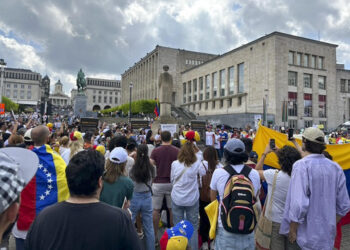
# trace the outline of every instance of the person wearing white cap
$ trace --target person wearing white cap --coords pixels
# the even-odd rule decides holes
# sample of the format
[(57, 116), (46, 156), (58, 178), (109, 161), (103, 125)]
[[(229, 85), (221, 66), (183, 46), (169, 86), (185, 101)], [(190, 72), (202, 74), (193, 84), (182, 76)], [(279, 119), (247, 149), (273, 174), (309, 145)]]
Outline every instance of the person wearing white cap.
[[(16, 219), (19, 207), (19, 198), (22, 190), (29, 182), (35, 174), (39, 164), (39, 160), (36, 154), (29, 150), (20, 148), (2, 148), (0, 151), (0, 242), (9, 235)], [(0, 245), (0, 248), (5, 247), (7, 245)]]
[(304, 152), (304, 157), (300, 160), (294, 163), (290, 184), (287, 195), (283, 218), (280, 229), (280, 234), (284, 235), (288, 235), (290, 243), (296, 242), (301, 249), (333, 249), (336, 232), (336, 225), (338, 221), (350, 211), (350, 204), (349, 195), (346, 186), (346, 181), (343, 169), (337, 163), (326, 158), (323, 152), (326, 149), (324, 139), (324, 134), (320, 129), (310, 127), (304, 131), (302, 139), (302, 149)]
[(101, 193), (100, 200), (106, 203), (117, 207), (126, 209), (129, 207), (131, 198), (133, 193), (134, 185), (132, 181), (129, 177), (125, 176), (125, 169), (128, 157), (128, 156), (124, 148), (120, 147), (115, 147), (111, 152), (108, 157), (105, 167), (104, 182), (104, 187)]

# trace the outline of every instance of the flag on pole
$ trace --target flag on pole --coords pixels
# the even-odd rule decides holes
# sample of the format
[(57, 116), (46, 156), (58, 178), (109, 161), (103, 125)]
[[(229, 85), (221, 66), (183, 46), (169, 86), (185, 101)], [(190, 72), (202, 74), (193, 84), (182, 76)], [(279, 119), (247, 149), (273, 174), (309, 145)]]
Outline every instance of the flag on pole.
[(157, 118), (158, 116), (159, 118), (159, 112), (158, 101), (156, 98), (156, 104), (155, 105), (154, 112)]

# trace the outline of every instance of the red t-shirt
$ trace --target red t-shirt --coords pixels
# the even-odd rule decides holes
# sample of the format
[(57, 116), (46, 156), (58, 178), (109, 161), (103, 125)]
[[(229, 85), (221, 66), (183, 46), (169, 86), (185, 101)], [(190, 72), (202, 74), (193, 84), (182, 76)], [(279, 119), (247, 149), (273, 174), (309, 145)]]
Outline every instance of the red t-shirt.
[(171, 167), (172, 162), (176, 160), (179, 152), (179, 150), (177, 147), (170, 145), (163, 145), (159, 147), (154, 149), (151, 154), (150, 158), (154, 160), (156, 165), (157, 173), (157, 174), (154, 180), (154, 183), (170, 183), (170, 179)]

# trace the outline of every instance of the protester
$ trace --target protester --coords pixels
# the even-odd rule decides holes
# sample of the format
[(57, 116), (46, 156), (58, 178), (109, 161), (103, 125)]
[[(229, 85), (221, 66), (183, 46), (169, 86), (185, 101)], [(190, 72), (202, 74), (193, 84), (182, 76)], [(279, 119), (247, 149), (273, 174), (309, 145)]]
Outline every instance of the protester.
[(8, 238), (18, 214), (20, 198), (21, 192), (30, 181), (37, 171), (39, 160), (36, 154), (26, 149), (18, 148), (2, 148), (0, 151), (0, 201), (1, 199), (0, 208), (0, 249), (7, 249), (8, 245)]
[(216, 133), (212, 132), (212, 127), (210, 126), (208, 126), (206, 133), (206, 146), (214, 146), (215, 142), (215, 134)]
[(21, 192), (21, 201), (18, 219), (13, 229), (12, 233), (15, 237), (17, 250), (24, 249), (24, 240), (26, 239), (27, 233), (32, 223), (41, 210), (50, 205), (66, 200), (69, 196), (69, 192), (65, 173), (66, 165), (61, 156), (53, 151), (49, 145), (45, 144), (49, 139), (49, 129), (45, 126), (40, 125), (32, 129), (31, 133), (31, 137), (34, 143), (33, 152), (39, 157), (39, 166), (34, 178), (29, 183), (25, 189)]
[(199, 233), (201, 237), (203, 243), (202, 250), (208, 250), (210, 245), (210, 249), (214, 249), (214, 241), (209, 242), (209, 233), (210, 225), (208, 217), (204, 209), (211, 201), (210, 196), (210, 184), (212, 177), (213, 173), (216, 168), (223, 168), (223, 165), (219, 161), (216, 149), (212, 146), (208, 146), (203, 153), (203, 159), (204, 159), (201, 163), (205, 169), (206, 173), (201, 179), (200, 185), (200, 189), (199, 210), (200, 219), (199, 226)]
[(130, 172), (130, 176), (134, 184), (134, 188), (133, 197), (131, 200), (130, 208), (132, 215), (132, 220), (135, 224), (136, 217), (139, 213), (141, 214), (142, 222), (145, 233), (147, 250), (153, 250), (155, 247), (155, 240), (152, 215), (153, 211), (152, 204), (152, 189), (151, 187), (153, 178), (155, 177), (155, 168), (150, 162), (148, 155), (148, 149), (147, 145), (142, 144), (137, 147), (137, 153), (135, 163)]
[(349, 195), (346, 188), (346, 181), (343, 170), (338, 164), (326, 158), (322, 153), (325, 149), (324, 136), (323, 132), (316, 128), (307, 128), (303, 134), (303, 140), (302, 148), (305, 153), (304, 158), (296, 162), (293, 166), (292, 175), (286, 201), (283, 219), (281, 224), (280, 233), (288, 236), (290, 243), (296, 242), (301, 249), (333, 249), (334, 242), (336, 231), (336, 223), (350, 211), (350, 204)]
[(70, 141), (69, 148), (62, 153), (62, 155), (61, 155), (67, 165), (72, 157), (77, 153), (83, 150), (84, 144), (84, 142), (82, 134), (78, 131), (73, 131), (70, 135)]
[[(123, 148), (127, 154), (128, 154), (126, 148), (128, 144), (128, 140), (126, 136), (122, 135), (117, 135), (110, 140), (108, 147), (109, 151), (105, 153), (105, 158), (108, 159), (110, 153), (114, 148), (119, 147)], [(133, 158), (128, 155), (126, 164), (125, 171), (125, 175), (128, 176), (131, 169), (135, 162)]]
[(133, 225), (129, 217), (123, 210), (110, 206), (99, 201), (99, 197), (103, 185), (102, 177), (104, 170), (104, 157), (98, 152), (94, 150), (89, 150), (80, 152), (73, 156), (66, 170), (66, 174), (71, 197), (67, 200), (58, 204), (49, 207), (41, 212), (34, 222), (28, 234), (26, 242), (26, 249), (44, 250), (49, 249), (73, 249), (77, 250), (108, 249), (133, 249), (138, 250), (142, 248)]
[[(229, 177), (239, 173), (249, 178), (254, 188), (254, 195), (256, 197), (261, 185), (260, 182), (259, 174), (256, 170), (244, 165), (248, 158), (244, 144), (240, 139), (230, 139), (224, 147), (224, 157), (228, 166), (224, 168), (219, 168), (215, 170), (210, 184), (211, 192), (211, 201), (217, 199), (218, 194), (220, 201), (223, 201), (224, 190)], [(219, 211), (218, 222), (216, 232), (215, 249), (255, 249), (254, 232), (246, 234), (241, 234), (228, 232), (224, 227), (221, 217), (222, 206), (220, 206)]]
[(132, 197), (134, 185), (130, 178), (125, 175), (125, 169), (128, 156), (124, 148), (118, 147), (113, 149), (108, 158), (105, 167), (106, 171), (103, 178), (103, 188), (101, 194), (100, 200), (114, 206), (121, 208), (127, 209), (130, 205), (130, 201)]
[(198, 161), (195, 152), (193, 142), (187, 141), (181, 148), (178, 156), (178, 160), (174, 161), (171, 166), (171, 180), (173, 187), (171, 192), (172, 206), (173, 217), (176, 224), (185, 219), (191, 222), (194, 228), (194, 233), (190, 243), (191, 249), (195, 250), (198, 249), (198, 234), (197, 232), (199, 224), (198, 218), (199, 208), (199, 199), (198, 180), (197, 182), (198, 175), (203, 176), (206, 172), (202, 163)]
[(226, 130), (224, 126), (223, 125), (220, 135), (220, 159), (222, 159), (224, 150), (224, 146), (225, 146), (227, 142), (229, 137), (228, 136), (227, 130)]
[[(270, 250), (289, 249), (298, 249), (299, 247), (294, 243), (290, 243), (286, 237), (279, 234), (280, 226), (281, 222), (282, 222), (286, 199), (292, 172), (293, 164), (301, 158), (301, 155), (296, 148), (289, 146), (285, 146), (280, 149), (271, 149), (269, 144), (268, 144), (255, 169), (258, 170), (261, 180), (267, 182), (268, 186), (268, 194), (267, 203), (265, 200), (265, 206), (269, 206), (270, 202), (272, 207), (265, 207), (265, 217), (272, 222), (272, 232), (270, 246)], [(281, 171), (274, 169), (262, 170), (266, 156), (273, 151), (277, 156)], [(273, 197), (271, 195), (275, 175), (277, 175)], [(271, 209), (271, 214), (267, 213)]]
[(59, 152), (61, 156), (63, 155), (66, 150), (68, 150), (69, 146), (69, 140), (68, 136), (64, 136), (60, 138), (59, 143)]
[(221, 146), (221, 135), (220, 130), (217, 129), (215, 132), (214, 138), (215, 136), (214, 146), (216, 150), (220, 161), (221, 161), (221, 150), (220, 152)]
[(152, 199), (153, 213), (153, 223), (155, 234), (156, 240), (157, 245), (158, 243), (157, 235), (160, 216), (160, 211), (162, 207), (164, 197), (166, 200), (166, 205), (169, 212), (169, 220), (172, 227), (173, 223), (171, 208), (171, 198), (170, 196), (172, 188), (172, 185), (170, 181), (171, 165), (177, 158), (179, 151), (179, 149), (171, 145), (171, 135), (169, 131), (163, 131), (161, 134), (161, 138), (162, 144), (158, 147), (153, 150), (150, 158), (153, 165), (156, 166), (156, 176), (154, 180), (152, 185), (153, 195)]

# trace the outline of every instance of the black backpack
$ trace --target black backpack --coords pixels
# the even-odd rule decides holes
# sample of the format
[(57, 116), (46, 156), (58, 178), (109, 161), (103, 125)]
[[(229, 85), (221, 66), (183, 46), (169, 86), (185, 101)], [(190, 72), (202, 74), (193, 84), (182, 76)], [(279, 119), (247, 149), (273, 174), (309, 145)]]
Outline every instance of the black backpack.
[(231, 166), (227, 166), (224, 168), (230, 175), (227, 182), (225, 186), (223, 198), (221, 204), (221, 219), (224, 229), (229, 232), (237, 234), (248, 234), (252, 233), (257, 223), (256, 219), (257, 217), (257, 210), (255, 209), (256, 197), (255, 199), (254, 187), (251, 181), (248, 176), (252, 169), (245, 164), (241, 172), (242, 173), (237, 173)]

